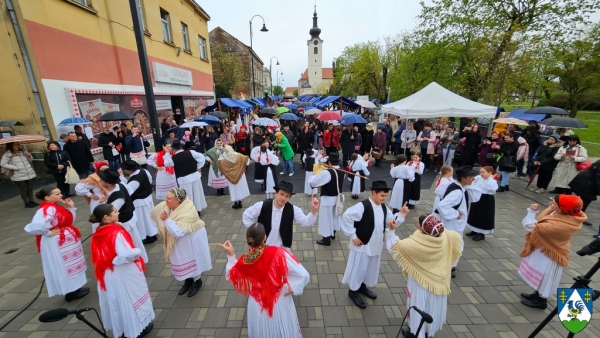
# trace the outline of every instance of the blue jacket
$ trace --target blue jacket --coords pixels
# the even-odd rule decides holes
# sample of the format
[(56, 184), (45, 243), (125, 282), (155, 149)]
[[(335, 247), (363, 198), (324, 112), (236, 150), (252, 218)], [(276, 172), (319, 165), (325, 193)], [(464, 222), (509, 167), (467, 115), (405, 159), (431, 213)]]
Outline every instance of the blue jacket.
[(401, 134), (406, 128), (406, 124), (401, 124), (395, 133), (394, 132), (393, 138), (395, 139), (395, 143), (400, 144), (402, 143)]
[[(131, 153), (138, 153), (142, 151), (147, 149), (145, 148), (151, 145), (148, 141), (142, 139), (141, 135), (137, 134), (139, 135), (135, 137), (132, 136), (134, 135), (128, 135), (125, 140), (125, 142)], [(142, 146), (143, 143), (143, 148)]]

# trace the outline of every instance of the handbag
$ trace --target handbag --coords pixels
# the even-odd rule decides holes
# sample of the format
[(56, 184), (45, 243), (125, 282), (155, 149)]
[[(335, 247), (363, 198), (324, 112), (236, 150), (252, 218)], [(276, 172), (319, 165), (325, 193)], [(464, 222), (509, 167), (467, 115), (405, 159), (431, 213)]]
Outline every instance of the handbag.
[(343, 204), (345, 200), (345, 198), (343, 194), (339, 192), (339, 184), (337, 184), (338, 181), (339, 183), (337, 170), (333, 169), (336, 177), (336, 185), (338, 193), (338, 195), (336, 199), (335, 210), (335, 215), (338, 216), (342, 214), (343, 212), (344, 205)]
[(516, 167), (516, 160), (515, 156), (502, 156), (499, 161), (499, 166), (502, 167), (507, 167), (512, 168)]
[(69, 161), (68, 160), (69, 165), (67, 167), (66, 165), (65, 183), (70, 184), (76, 184), (80, 182), (79, 176), (75, 169), (72, 166), (71, 162)]
[[(577, 162), (575, 167), (577, 171), (582, 171), (587, 169), (591, 167), (592, 165), (592, 163), (588, 160), (590, 159), (587, 159), (583, 162)], [(579, 157), (580, 148), (578, 150), (578, 155)]]
[(142, 151), (135, 153), (131, 153), (130, 156), (132, 160), (141, 165), (143, 165), (147, 164), (146, 152), (144, 148), (143, 142), (140, 137), (140, 140), (142, 144)]
[(112, 148), (111, 151), (112, 151), (112, 155), (115, 156), (119, 156), (119, 152), (116, 148)]
[[(14, 170), (3, 167), (0, 168), (0, 173), (8, 177), (9, 177), (13, 176), (14, 172)], [(12, 155), (9, 161), (9, 162), (12, 166)]]

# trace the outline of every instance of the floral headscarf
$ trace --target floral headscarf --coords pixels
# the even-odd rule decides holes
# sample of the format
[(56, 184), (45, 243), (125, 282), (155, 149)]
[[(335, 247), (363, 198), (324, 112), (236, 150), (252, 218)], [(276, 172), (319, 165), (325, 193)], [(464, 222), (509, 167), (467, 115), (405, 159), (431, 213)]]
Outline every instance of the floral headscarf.
[(429, 216), (425, 218), (421, 225), (421, 229), (422, 228), (424, 233), (431, 236), (436, 237), (438, 237), (444, 231), (444, 227), (441, 221), (436, 218), (435, 216), (431, 215), (429, 215)]
[(181, 203), (187, 198), (187, 193), (185, 189), (181, 188), (175, 188), (168, 191), (170, 192), (176, 197), (180, 204)]

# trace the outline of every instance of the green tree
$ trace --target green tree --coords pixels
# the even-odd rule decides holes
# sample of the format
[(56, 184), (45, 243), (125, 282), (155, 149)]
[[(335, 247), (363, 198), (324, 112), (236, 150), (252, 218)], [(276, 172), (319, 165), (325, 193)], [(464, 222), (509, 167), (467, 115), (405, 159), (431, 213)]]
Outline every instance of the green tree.
[[(242, 62), (238, 55), (231, 53), (227, 53), (225, 44), (219, 43), (211, 44), (211, 58), (214, 82), (216, 91), (218, 86), (220, 91), (223, 95), (225, 91), (229, 94), (237, 85), (241, 83), (243, 76), (243, 67)], [(220, 96), (223, 97), (231, 97), (230, 93), (229, 96)]]
[(277, 85), (273, 87), (273, 91), (274, 95), (276, 95), (280, 96), (284, 94), (284, 90), (281, 86)]
[(231, 98), (231, 94), (229, 90), (222, 85), (220, 84), (215, 84), (215, 92), (216, 98)]
[(298, 97), (298, 89), (296, 89), (294, 90), (292, 95), (296, 97)]

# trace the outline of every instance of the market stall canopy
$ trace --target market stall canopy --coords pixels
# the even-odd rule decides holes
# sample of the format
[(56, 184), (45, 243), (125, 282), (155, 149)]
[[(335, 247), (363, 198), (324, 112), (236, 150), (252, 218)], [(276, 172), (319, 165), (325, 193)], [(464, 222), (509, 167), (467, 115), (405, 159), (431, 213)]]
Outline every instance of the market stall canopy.
[(534, 121), (539, 122), (544, 119), (547, 115), (539, 114), (528, 114), (526, 113), (527, 109), (515, 109), (509, 113), (506, 117), (509, 118), (516, 118), (521, 120), (530, 121)]
[(448, 90), (435, 82), (432, 82), (420, 91), (410, 96), (398, 101), (388, 104), (382, 106), (380, 110), (384, 113), (394, 114), (403, 118), (413, 118), (454, 117), (480, 117), (495, 118), (497, 108), (472, 101)]
[(10, 137), (0, 138), (0, 147), (4, 147), (7, 143), (16, 142), (20, 143), (21, 145), (35, 143), (48, 141), (46, 140), (48, 139), (44, 136), (38, 135), (17, 135)]

